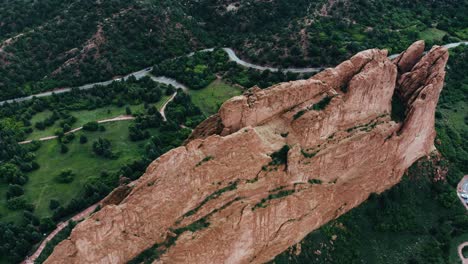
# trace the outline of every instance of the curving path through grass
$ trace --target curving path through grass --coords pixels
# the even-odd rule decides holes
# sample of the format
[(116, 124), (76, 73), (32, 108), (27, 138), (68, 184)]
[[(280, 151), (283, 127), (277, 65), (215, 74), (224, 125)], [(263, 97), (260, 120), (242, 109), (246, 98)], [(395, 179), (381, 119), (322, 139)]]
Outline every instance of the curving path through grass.
[(67, 227), (70, 221), (79, 221), (87, 217), (93, 213), (97, 207), (100, 202), (97, 203), (87, 208), (81, 212), (77, 214), (65, 222), (62, 222), (57, 225), (56, 229), (51, 232), (41, 243), (40, 245), (32, 255), (27, 257), (21, 264), (34, 264), (35, 260), (39, 257), (49, 241), (53, 239), (58, 233), (66, 227)]
[[(102, 124), (100, 123), (105, 123), (122, 121), (131, 120), (135, 119), (135, 117), (130, 115), (122, 115), (110, 119), (98, 120), (97, 123)], [(38, 139), (38, 141), (46, 141), (58, 138), (59, 137), (55, 135), (53, 136), (49, 136)], [(76, 128), (69, 131), (65, 133), (65, 135), (67, 134), (74, 133), (83, 129), (82, 125), (81, 127)], [(28, 144), (32, 142), (34, 140), (25, 140), (27, 141), (22, 141), (18, 143), (20, 144)]]
[(461, 260), (462, 264), (468, 264), (468, 258), (465, 258), (463, 254), (463, 248), (468, 247), (468, 242), (465, 242), (461, 244), (458, 247), (458, 254)]

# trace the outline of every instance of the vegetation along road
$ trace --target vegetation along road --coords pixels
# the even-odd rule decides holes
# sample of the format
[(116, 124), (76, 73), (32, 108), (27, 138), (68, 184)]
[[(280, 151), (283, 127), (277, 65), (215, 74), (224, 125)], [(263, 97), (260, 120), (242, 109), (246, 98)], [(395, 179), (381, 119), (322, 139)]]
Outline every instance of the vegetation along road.
[[(131, 73), (123, 77), (101, 82), (92, 83), (80, 86), (75, 88), (82, 90), (90, 89), (97, 85), (107, 86), (114, 81), (127, 80), (130, 76), (134, 76), (136, 79), (140, 79), (145, 76), (150, 76), (154, 81), (169, 85), (170, 84), (177, 88), (180, 88), (185, 91), (189, 90), (186, 86), (169, 77), (162, 76), (156, 77), (149, 74), (153, 67), (149, 67), (144, 69)], [(288, 68), (282, 69), (270, 67), (255, 65), (240, 59), (231, 48), (222, 48), (228, 55), (230, 60), (233, 61), (242, 66), (259, 70), (264, 71), (264, 70), (289, 72), (298, 73), (312, 73), (321, 71), (324, 67), (308, 68)], [(68, 92), (72, 90), (72, 88), (60, 88), (50, 91), (24, 97), (12, 99), (0, 102), (0, 106), (6, 103), (10, 103), (15, 101), (19, 102), (27, 100), (30, 100), (35, 97), (42, 97), (49, 96), (55, 93), (56, 94)], [(468, 41), (445, 44), (444, 47), (453, 48), (463, 44), (468, 44)], [(206, 49), (200, 51), (203, 52), (213, 51), (215, 49)], [(388, 56), (391, 58), (396, 57), (398, 54)], [(186, 56), (192, 56), (195, 53), (191, 53)]]

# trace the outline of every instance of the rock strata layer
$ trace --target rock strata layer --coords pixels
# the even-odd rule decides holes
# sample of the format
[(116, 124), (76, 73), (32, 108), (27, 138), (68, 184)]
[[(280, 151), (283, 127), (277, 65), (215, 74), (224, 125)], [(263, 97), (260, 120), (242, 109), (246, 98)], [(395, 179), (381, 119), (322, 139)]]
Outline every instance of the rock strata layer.
[[(434, 47), (423, 57), (424, 42), (417, 42), (394, 61), (390, 61), (385, 50), (374, 49), (361, 52), (334, 68), (325, 70), (309, 79), (280, 84), (263, 90), (255, 88), (224, 103), (219, 112), (199, 126), (185, 146), (174, 149), (153, 162), (142, 177), (132, 184), (130, 194), (118, 204), (111, 203), (75, 227), (69, 238), (58, 245), (46, 263), (127, 263), (147, 249), (155, 263), (262, 263), (270, 260), (290, 246), (300, 242), (307, 234), (365, 201), (371, 193), (380, 193), (398, 183), (406, 170), (414, 161), (432, 152), (435, 135), (434, 122), (435, 109), (443, 83), (448, 53), (444, 48)], [(406, 111), (401, 122), (392, 121), (392, 99), (399, 95)]]

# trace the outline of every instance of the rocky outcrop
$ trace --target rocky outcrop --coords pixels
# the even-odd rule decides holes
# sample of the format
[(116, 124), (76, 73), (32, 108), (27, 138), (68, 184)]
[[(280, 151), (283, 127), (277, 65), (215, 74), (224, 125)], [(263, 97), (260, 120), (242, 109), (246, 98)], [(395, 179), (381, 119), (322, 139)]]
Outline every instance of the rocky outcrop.
[(403, 52), (394, 59), (393, 61), (397, 66), (398, 71), (401, 73), (405, 73), (411, 70), (415, 64), (419, 61), (423, 54), (425, 46), (424, 41), (420, 40), (412, 44), (407, 50)]
[[(223, 104), (218, 115), (197, 129), (192, 141), (165, 154), (151, 164), (144, 175), (132, 185), (132, 191), (120, 204), (106, 206), (76, 227), (69, 238), (58, 245), (46, 263), (125, 263), (139, 256), (158, 263), (263, 263), (300, 241), (310, 232), (362, 203), (372, 193), (380, 193), (397, 183), (407, 168), (415, 161), (431, 152), (435, 136), (434, 114), (439, 94), (443, 86), (444, 69), (448, 56), (447, 50), (436, 46), (420, 59), (420, 41), (415, 48), (409, 50), (393, 62), (388, 59), (386, 51), (377, 49), (361, 52), (333, 69), (328, 69), (309, 79), (280, 84), (264, 90), (253, 88), (241, 96), (235, 97)], [(391, 101), (396, 91), (407, 106), (404, 121), (396, 122), (391, 119), (392, 106)]]
[(185, 142), (184, 145), (196, 138), (205, 138), (211, 135), (216, 134), (221, 134), (224, 128), (220, 117), (219, 114), (216, 114), (211, 116), (201, 123), (194, 129), (189, 137)]
[(109, 205), (116, 205), (121, 203), (125, 198), (130, 193), (131, 189), (128, 185), (123, 185), (116, 188), (106, 197), (98, 204), (102, 207)]

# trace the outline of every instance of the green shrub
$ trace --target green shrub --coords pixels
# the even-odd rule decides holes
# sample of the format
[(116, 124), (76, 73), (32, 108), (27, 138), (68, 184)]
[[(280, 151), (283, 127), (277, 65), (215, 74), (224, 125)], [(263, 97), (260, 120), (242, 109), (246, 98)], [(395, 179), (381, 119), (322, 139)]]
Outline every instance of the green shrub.
[(28, 203), (24, 197), (25, 196), (20, 196), (18, 197), (17, 197), (10, 199), (7, 200), (7, 208), (11, 210), (33, 210), (34, 208), (34, 206), (32, 204)]
[(61, 144), (60, 147), (60, 152), (63, 154), (67, 153), (69, 150), (69, 149), (65, 144)]
[(88, 131), (97, 131), (99, 128), (99, 124), (95, 121), (91, 121), (93, 122), (89, 122), (83, 125), (83, 130)]
[(74, 173), (70, 170), (64, 170), (66, 171), (62, 171), (59, 175), (55, 177), (55, 181), (59, 183), (69, 183), (73, 181), (74, 179)]
[(8, 187), (8, 189), (6, 195), (7, 199), (9, 199), (20, 196), (24, 194), (24, 190), (22, 186), (15, 184), (10, 184)]
[(270, 165), (277, 165), (286, 164), (287, 162), (287, 156), (290, 148), (288, 145), (284, 145), (281, 149), (276, 152), (273, 153), (269, 156), (273, 159), (272, 160), (269, 164)]
[(295, 115), (294, 113), (293, 120), (299, 119), (297, 118), (301, 117), (304, 113), (305, 115), (306, 110), (302, 110), (298, 111)]
[(208, 196), (195, 208), (184, 214), (184, 217), (190, 216), (194, 214), (204, 205), (209, 201), (213, 199), (215, 199), (222, 195), (224, 192), (231, 191), (237, 189), (238, 180), (233, 183), (231, 183), (227, 186), (214, 192)]
[(273, 194), (269, 194), (266, 198), (264, 198), (251, 209), (254, 210), (258, 208), (264, 208), (268, 205), (265, 204), (270, 200), (279, 199), (290, 195), (296, 192), (295, 191), (294, 189), (290, 190), (281, 190), (278, 192)]
[(61, 141), (63, 144), (67, 144), (71, 142), (75, 137), (74, 133), (69, 133), (65, 135), (64, 135)]
[(197, 167), (208, 161), (213, 159), (213, 158), (212, 156), (208, 156), (206, 157), (196, 164), (196, 168)]
[(321, 110), (325, 109), (325, 108), (330, 102), (332, 98), (333, 97), (327, 96), (326, 96), (317, 103), (312, 106), (312, 110), (320, 111)]
[(310, 179), (307, 181), (311, 184), (322, 184), (322, 180), (318, 179)]
[(84, 135), (81, 135), (80, 138), (80, 144), (84, 144), (88, 142), (88, 138)]
[(306, 158), (313, 158), (317, 153), (318, 152), (309, 153), (302, 149), (301, 150), (301, 154)]
[(60, 206), (60, 202), (59, 201), (55, 199), (51, 199), (49, 203), (49, 208), (50, 210), (54, 210)]
[(101, 138), (100, 138), (94, 142), (93, 143), (93, 151), (96, 155), (112, 159), (112, 158), (116, 158), (115, 154), (112, 152), (112, 148), (111, 143), (109, 140)]

